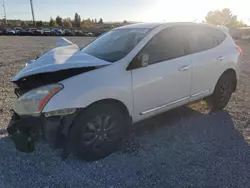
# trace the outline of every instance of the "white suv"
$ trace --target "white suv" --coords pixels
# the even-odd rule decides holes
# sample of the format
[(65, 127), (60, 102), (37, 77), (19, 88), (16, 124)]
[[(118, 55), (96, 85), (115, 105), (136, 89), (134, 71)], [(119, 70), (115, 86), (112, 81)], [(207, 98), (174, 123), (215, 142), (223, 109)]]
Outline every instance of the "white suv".
[(95, 160), (106, 156), (116, 149), (127, 127), (131, 124), (196, 100), (206, 99), (215, 110), (223, 109), (228, 103), (232, 94), (236, 89), (239, 73), (239, 64), (241, 60), (242, 51), (234, 42), (226, 29), (205, 24), (189, 23), (164, 23), (159, 24), (140, 24), (130, 25), (115, 29), (101, 36), (84, 48), (80, 48), (64, 39), (58, 42), (58, 47), (46, 53), (37, 59), (29, 62), (25, 68), (13, 78), (13, 82), (18, 86), (15, 91), (19, 98), (15, 101), (13, 117), (8, 127), (8, 131), (16, 144), (16, 148), (22, 151), (34, 151), (34, 141), (42, 134), (48, 141), (52, 145), (63, 149), (65, 155), (71, 152), (86, 160)]

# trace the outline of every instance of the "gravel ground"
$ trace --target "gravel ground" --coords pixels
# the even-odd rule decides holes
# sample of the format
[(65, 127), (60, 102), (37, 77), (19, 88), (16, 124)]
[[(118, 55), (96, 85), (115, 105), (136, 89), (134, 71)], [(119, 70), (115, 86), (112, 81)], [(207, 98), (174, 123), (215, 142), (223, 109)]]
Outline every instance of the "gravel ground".
[[(210, 114), (204, 102), (198, 102), (187, 107), (182, 107), (137, 124), (134, 133), (122, 145), (119, 151), (102, 160), (90, 163), (80, 161), (71, 156), (65, 161), (60, 160), (60, 151), (51, 150), (46, 143), (39, 143), (35, 152), (28, 154), (19, 152), (15, 150), (12, 143), (6, 136), (6, 129), (10, 116), (9, 111), (15, 99), (13, 92), (13, 86), (10, 82), (11, 77), (15, 75), (23, 66), (24, 62), (35, 57), (40, 53), (53, 48), (56, 41), (56, 37), (0, 37), (0, 138), (0, 186), (5, 188), (12, 187), (112, 187), (183, 187), (187, 188), (194, 187), (222, 187), (243, 188), (250, 187), (250, 105), (250, 42), (242, 41), (236, 42), (243, 48), (245, 61), (242, 65), (243, 69), (237, 91), (229, 105), (225, 111)], [(78, 44), (88, 43), (92, 38), (80, 38), (74, 37), (69, 39)]]

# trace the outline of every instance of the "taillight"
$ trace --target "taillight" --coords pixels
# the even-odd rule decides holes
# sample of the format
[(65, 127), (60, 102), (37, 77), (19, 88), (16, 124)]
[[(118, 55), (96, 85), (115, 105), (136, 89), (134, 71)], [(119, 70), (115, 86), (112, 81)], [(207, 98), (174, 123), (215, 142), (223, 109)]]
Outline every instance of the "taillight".
[(243, 54), (243, 53), (242, 49), (238, 46), (236, 46), (237, 49), (241, 57)]

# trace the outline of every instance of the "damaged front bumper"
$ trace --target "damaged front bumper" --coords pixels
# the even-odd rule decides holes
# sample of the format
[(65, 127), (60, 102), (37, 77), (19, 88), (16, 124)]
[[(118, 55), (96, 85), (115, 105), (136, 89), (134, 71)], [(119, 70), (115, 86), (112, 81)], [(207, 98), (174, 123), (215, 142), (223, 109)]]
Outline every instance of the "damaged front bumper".
[(35, 147), (34, 142), (36, 141), (39, 136), (41, 125), (40, 118), (35, 117), (31, 117), (21, 118), (15, 113), (14, 113), (11, 119), (7, 128), (7, 131), (15, 145), (16, 149), (23, 152), (31, 152), (35, 150)]
[(48, 142), (51, 147), (56, 149), (60, 148), (64, 149), (63, 151), (63, 155), (67, 155), (69, 153), (67, 145), (68, 136), (69, 130), (74, 119), (76, 114), (76, 112), (73, 114), (62, 116), (58, 116), (46, 117), (43, 115), (36, 117), (28, 116), (30, 117), (20, 117), (18, 114), (14, 113), (9, 123), (7, 130), (10, 137), (14, 143), (17, 150), (24, 152), (31, 152), (35, 150), (35, 143), (41, 138), (45, 138)]

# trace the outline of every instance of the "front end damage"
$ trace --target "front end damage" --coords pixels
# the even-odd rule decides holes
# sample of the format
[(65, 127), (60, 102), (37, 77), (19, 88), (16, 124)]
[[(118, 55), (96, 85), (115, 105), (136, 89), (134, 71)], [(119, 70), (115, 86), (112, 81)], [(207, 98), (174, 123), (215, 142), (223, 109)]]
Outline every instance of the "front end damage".
[[(14, 143), (17, 150), (24, 152), (33, 152), (35, 149), (35, 143), (40, 140), (45, 138), (51, 147), (57, 149), (63, 149), (62, 158), (65, 159), (70, 152), (68, 145), (69, 141), (69, 132), (71, 125), (72, 125), (77, 114), (80, 109), (62, 109), (60, 110), (32, 115), (21, 115), (13, 110), (13, 114), (8, 126), (7, 131), (10, 137)], [(62, 70), (55, 72), (38, 74), (26, 77), (14, 82), (13, 83), (17, 86), (14, 91), (17, 97), (17, 100), (26, 94), (38, 88), (49, 85), (54, 83), (58, 83), (63, 80), (82, 73), (94, 70), (97, 67), (86, 67), (74, 69)]]
[(70, 151), (68, 146), (69, 140), (69, 130), (75, 118), (77, 111), (73, 112), (75, 113), (64, 115), (58, 116), (54, 116), (46, 117), (45, 114), (41, 114), (41, 116), (37, 117), (27, 116), (29, 117), (21, 117), (14, 112), (7, 129), (9, 135), (12, 141), (14, 142), (16, 149), (22, 152), (33, 152), (35, 149), (35, 143), (44, 138), (49, 144), (51, 148), (58, 149), (63, 149), (62, 158), (66, 158)]
[(47, 52), (40, 57), (27, 63), (25, 68), (18, 73), (11, 81), (16, 85), (15, 93), (17, 96), (17, 100), (13, 107), (13, 116), (9, 123), (7, 130), (17, 149), (24, 152), (31, 152), (35, 150), (35, 142), (44, 137), (53, 148), (63, 148), (63, 158), (69, 153), (68, 145), (70, 128), (74, 121), (75, 117), (80, 109), (60, 109), (56, 111), (43, 113), (43, 110), (51, 98), (56, 97), (55, 95), (59, 92), (63, 92), (64, 86), (60, 82), (69, 78), (106, 66), (111, 64), (111, 63), (87, 54), (82, 51), (78, 46), (73, 44), (65, 39), (60, 39), (57, 43), (57, 47)]

